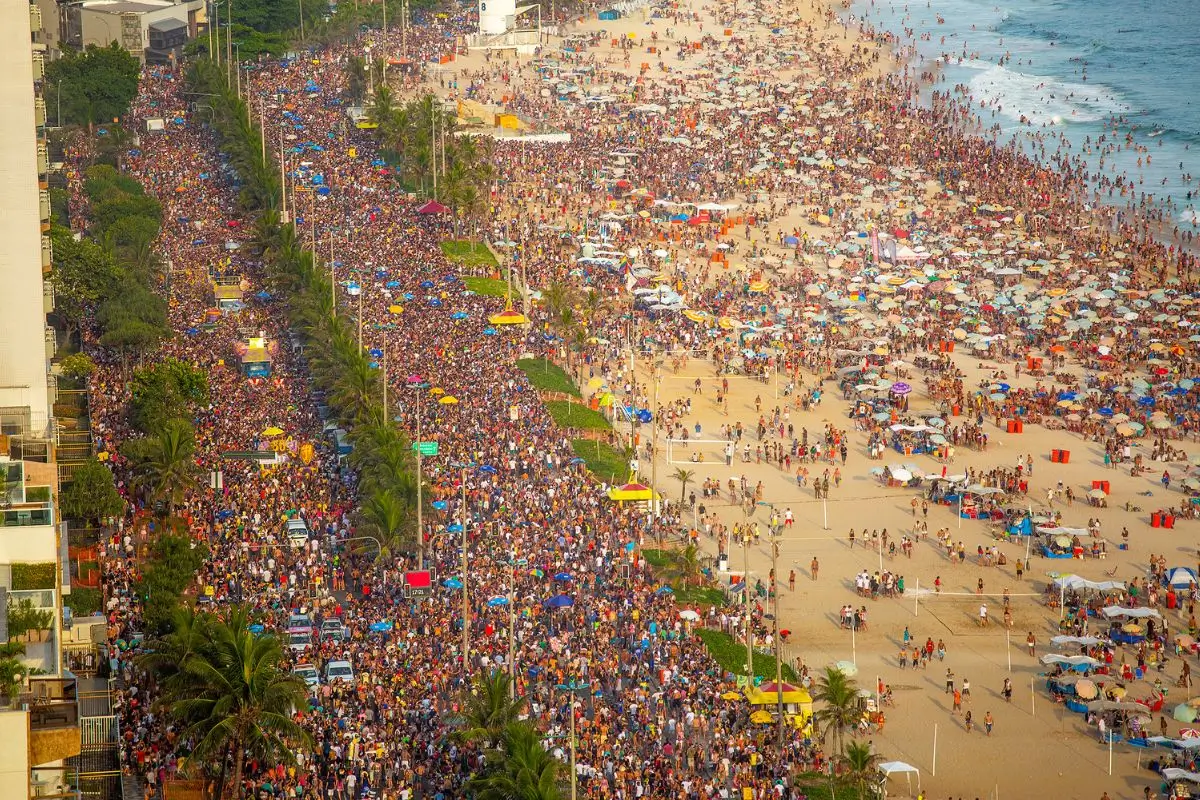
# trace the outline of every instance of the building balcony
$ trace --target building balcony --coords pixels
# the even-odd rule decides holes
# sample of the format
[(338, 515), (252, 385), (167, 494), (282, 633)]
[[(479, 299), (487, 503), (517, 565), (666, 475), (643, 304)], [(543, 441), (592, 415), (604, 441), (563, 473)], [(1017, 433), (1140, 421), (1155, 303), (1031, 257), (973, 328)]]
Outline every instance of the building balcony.
[(81, 753), (81, 738), (76, 680), (72, 678), (43, 678), (35, 677), (30, 679), (30, 692), (21, 698), (29, 713), (29, 763), (31, 767), (55, 762)]

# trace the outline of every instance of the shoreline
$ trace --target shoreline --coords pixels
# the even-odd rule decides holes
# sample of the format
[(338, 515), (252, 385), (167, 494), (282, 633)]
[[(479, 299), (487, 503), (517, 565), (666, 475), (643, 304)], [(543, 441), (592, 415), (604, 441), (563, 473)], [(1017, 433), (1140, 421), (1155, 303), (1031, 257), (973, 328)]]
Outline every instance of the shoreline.
[[(1133, 215), (1144, 230), (1165, 248), (1172, 247), (1181, 252), (1200, 253), (1200, 222), (1192, 223), (1189, 231), (1187, 223), (1179, 217), (1186, 210), (1166, 205), (1172, 198), (1161, 198), (1153, 192), (1147, 192), (1149, 208), (1133, 208), (1119, 203), (1126, 198), (1119, 193), (1111, 199), (1106, 197), (1106, 188), (1091, 172), (1092, 166), (1074, 149), (1068, 152), (1068, 158), (1079, 160), (1076, 166), (1089, 168), (1089, 178), (1079, 180), (1083, 193), (1076, 198), (1080, 206), (1091, 206), (1098, 225), (1110, 228), (1117, 217)], [(997, 147), (1017, 146), (1018, 150), (1036, 163), (1048, 169), (1062, 170), (1052, 159), (1043, 160), (1030, 143), (1040, 133), (1060, 135), (1078, 149), (1084, 143), (1069, 134), (1071, 126), (1065, 123), (1060, 131), (1038, 129), (1027, 123), (1008, 131), (1002, 130), (999, 121), (988, 127), (974, 93), (963, 96), (957, 85), (939, 91), (972, 115), (979, 123), (978, 136), (995, 143)], [(881, 28), (867, 18), (853, 15), (853, 0), (839, 0), (844, 13), (840, 19), (841, 23), (865, 36), (882, 34), (892, 39), (899, 50), (910, 50), (909, 60), (900, 62), (904, 68), (901, 77), (906, 79), (908, 69), (929, 71), (929, 78), (919, 81), (920, 88), (936, 92), (944, 77), (946, 63), (942, 58), (931, 59), (924, 57), (915, 43), (903, 44), (897, 33), (885, 27)], [(1114, 125), (1120, 125), (1126, 113), (1115, 113), (1096, 123), (1111, 134)], [(1127, 171), (1114, 178), (1124, 179), (1129, 187), (1134, 184)], [(1193, 233), (1190, 241), (1183, 240), (1182, 234)], [(1200, 188), (1193, 201), (1200, 205)], [(981, 60), (982, 64), (995, 65), (990, 60)], [(921, 100), (927, 108), (930, 101)], [(853, 23), (847, 16), (855, 16)]]

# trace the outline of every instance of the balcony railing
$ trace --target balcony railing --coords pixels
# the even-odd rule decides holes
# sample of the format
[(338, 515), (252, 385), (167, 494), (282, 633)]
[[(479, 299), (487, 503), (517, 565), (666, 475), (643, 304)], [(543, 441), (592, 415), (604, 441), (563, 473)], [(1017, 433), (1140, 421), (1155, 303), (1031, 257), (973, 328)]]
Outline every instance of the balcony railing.
[(29, 709), (31, 730), (35, 731), (56, 728), (77, 727), (79, 723), (79, 712), (77, 698), (77, 681), (72, 678), (35, 678), (30, 678), (30, 689), (27, 694), (23, 694), (21, 700)]

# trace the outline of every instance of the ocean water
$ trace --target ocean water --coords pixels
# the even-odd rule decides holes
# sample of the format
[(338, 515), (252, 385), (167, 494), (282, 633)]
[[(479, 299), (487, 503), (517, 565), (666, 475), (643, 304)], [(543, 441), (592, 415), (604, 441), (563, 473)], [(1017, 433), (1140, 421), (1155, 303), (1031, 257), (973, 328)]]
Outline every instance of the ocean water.
[[(879, 29), (890, 31), (916, 52), (914, 64), (928, 67), (939, 58), (945, 80), (936, 87), (943, 92), (957, 85), (967, 86), (979, 116), (989, 126), (998, 124), (1005, 136), (1016, 136), (1030, 153), (1048, 159), (1060, 148), (1086, 159), (1091, 173), (1102, 172), (1111, 178), (1123, 173), (1134, 185), (1134, 195), (1104, 194), (1104, 202), (1122, 206), (1145, 193), (1170, 204), (1171, 215), (1180, 226), (1194, 227), (1200, 205), (1200, 0), (925, 0), (913, 3), (853, 0), (849, 13)], [(1105, 134), (1110, 148), (1101, 163), (1097, 139)]]

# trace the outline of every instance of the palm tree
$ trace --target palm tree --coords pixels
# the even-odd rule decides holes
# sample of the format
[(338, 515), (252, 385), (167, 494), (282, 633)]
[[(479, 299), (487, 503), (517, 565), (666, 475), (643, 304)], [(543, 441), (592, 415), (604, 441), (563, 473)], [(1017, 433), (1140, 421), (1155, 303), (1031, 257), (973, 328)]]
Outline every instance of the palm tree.
[(164, 636), (148, 643), (148, 648), (137, 659), (138, 665), (152, 673), (165, 688), (186, 681), (185, 664), (204, 650), (211, 640), (210, 616), (196, 613), (193, 607), (185, 605), (177, 609), (171, 619), (171, 631)]
[[(183, 725), (183, 735), (195, 742), (193, 754), (199, 761), (221, 759), (229, 752), (234, 756), (233, 782), (235, 797), (241, 797), (244, 760), (248, 754), (266, 766), (294, 761), (293, 746), (310, 744), (309, 736), (293, 718), (295, 709), (304, 705), (308, 693), (305, 684), (282, 667), (283, 653), (277, 638), (271, 635), (257, 636), (249, 631), (249, 619), (243, 608), (233, 609), (227, 621), (213, 620), (209, 629), (210, 643), (184, 661), (179, 679), (171, 682), (164, 696), (170, 715)], [(218, 785), (218, 798), (223, 787)]]
[(149, 438), (143, 459), (136, 465), (133, 480), (134, 487), (147, 491), (151, 499), (164, 502), (164, 517), (170, 517), (175, 506), (183, 501), (188, 492), (196, 487), (198, 470), (194, 458), (195, 449), (194, 432), (186, 420), (177, 419), (169, 421), (155, 436)]
[(686, 498), (687, 486), (691, 483), (695, 476), (695, 471), (682, 468), (676, 468), (672, 476), (673, 478), (681, 483), (681, 497), (680, 504), (683, 505)]
[(526, 705), (524, 698), (514, 697), (511, 675), (507, 671), (495, 670), (489, 674), (483, 671), (475, 678), (469, 691), (465, 692), (462, 699), (462, 710), (457, 720), (459, 726), (454, 735), (461, 741), (479, 741), (490, 743), (502, 741), (506, 730), (518, 721)]
[(468, 793), (479, 800), (560, 800), (562, 794), (558, 779), (561, 762), (546, 751), (536, 730), (528, 722), (516, 722), (505, 728), (501, 736), (502, 754), (497, 764), (489, 764), (483, 774), (472, 778), (467, 784)]
[(670, 583), (682, 583), (685, 587), (701, 581), (703, 576), (703, 557), (699, 547), (694, 544), (689, 544), (682, 549), (666, 551), (668, 561), (662, 575), (663, 579)]
[(872, 784), (870, 791), (871, 795), (875, 794), (874, 780), (878, 775), (879, 756), (873, 752), (870, 744), (866, 742), (851, 742), (846, 748), (839, 761), (844, 770), (843, 779), (857, 787), (859, 798), (868, 798), (868, 784)]
[(409, 518), (408, 510), (401, 498), (391, 491), (380, 489), (368, 496), (360, 507), (361, 531), (378, 538), (380, 546), (380, 558), (393, 554), (407, 543), (407, 537), (403, 535)]
[(818, 678), (812, 694), (814, 701), (823, 705), (813, 714), (823, 742), (832, 732), (835, 744), (835, 753), (840, 756), (844, 751), (844, 733), (847, 728), (854, 728), (859, 718), (858, 701), (858, 691), (856, 683), (835, 667), (825, 667), (824, 673)]

